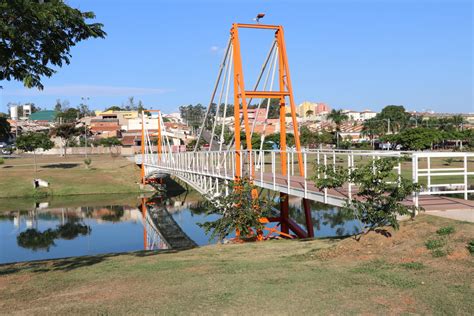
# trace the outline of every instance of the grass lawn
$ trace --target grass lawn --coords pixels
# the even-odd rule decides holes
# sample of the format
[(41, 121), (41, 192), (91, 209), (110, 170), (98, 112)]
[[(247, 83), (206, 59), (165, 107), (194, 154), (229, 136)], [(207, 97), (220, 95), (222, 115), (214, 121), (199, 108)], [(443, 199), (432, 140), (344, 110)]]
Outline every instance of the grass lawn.
[[(466, 244), (474, 238), (474, 224), (423, 215), (402, 224), (401, 229), (388, 238), (371, 233), (358, 242), (352, 239), (336, 240), (293, 241), (287, 240), (210, 246), (179, 252), (158, 253), (154, 252), (76, 258), (0, 266), (0, 309), (2, 313), (35, 314), (232, 314), (395, 314), (447, 314), (470, 315), (474, 309), (473, 290), (474, 257), (467, 251)], [(444, 229), (441, 234), (435, 231), (448, 226), (455, 228)], [(434, 243), (429, 240), (441, 240)]]
[(65, 158), (56, 156), (37, 156), (38, 171), (35, 173), (33, 157), (26, 155), (19, 158), (5, 159), (5, 163), (0, 166), (0, 198), (13, 197), (30, 197), (35, 194), (32, 183), (34, 178), (39, 178), (50, 182), (50, 187), (46, 191), (51, 195), (58, 196), (84, 194), (132, 193), (139, 192), (139, 186), (140, 170), (132, 162), (122, 157), (113, 158), (108, 155), (95, 155), (90, 157), (92, 161), (90, 169), (85, 169), (84, 156), (69, 156)]

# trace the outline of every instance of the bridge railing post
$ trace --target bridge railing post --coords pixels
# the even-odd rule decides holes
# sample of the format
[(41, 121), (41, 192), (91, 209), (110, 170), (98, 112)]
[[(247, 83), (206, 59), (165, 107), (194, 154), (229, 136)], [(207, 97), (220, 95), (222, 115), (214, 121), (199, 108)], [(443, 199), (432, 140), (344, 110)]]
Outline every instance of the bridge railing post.
[(272, 178), (273, 186), (273, 190), (276, 190), (276, 179), (275, 174), (276, 176), (275, 160), (276, 160), (275, 156), (275, 151), (272, 151), (271, 154), (272, 172)]
[[(324, 169), (324, 179), (327, 179), (327, 175), (326, 171), (327, 165), (327, 155), (325, 154), (323, 155)], [(324, 203), (327, 203), (328, 201), (328, 191), (327, 187), (325, 188), (324, 189)]]
[(287, 151), (286, 150), (287, 170), (287, 188), (288, 196), (290, 193), (290, 184), (291, 180), (290, 171), (290, 163), (292, 158), (291, 156), (291, 152)]
[(464, 155), (464, 199), (467, 200), (468, 200), (468, 158), (467, 160), (468, 156), (466, 152)]
[(305, 150), (303, 153), (303, 157), (304, 175), (304, 197), (307, 198), (307, 180), (308, 176), (307, 169), (307, 153)]
[[(415, 152), (412, 156), (412, 178), (414, 184), (418, 183), (418, 156)], [(419, 205), (418, 200), (418, 194), (414, 191), (412, 194), (413, 198), (413, 202), (416, 207), (420, 206)]]

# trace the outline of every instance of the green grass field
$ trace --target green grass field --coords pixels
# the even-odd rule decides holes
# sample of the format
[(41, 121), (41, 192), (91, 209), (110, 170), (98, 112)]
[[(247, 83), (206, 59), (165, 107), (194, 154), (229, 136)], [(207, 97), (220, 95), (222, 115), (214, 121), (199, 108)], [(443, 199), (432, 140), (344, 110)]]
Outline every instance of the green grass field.
[(140, 171), (135, 164), (123, 157), (112, 158), (108, 155), (99, 155), (91, 156), (92, 162), (90, 169), (85, 169), (84, 156), (69, 156), (65, 158), (56, 156), (37, 156), (38, 171), (35, 173), (33, 157), (24, 155), (20, 158), (5, 159), (5, 163), (0, 166), (0, 198), (25, 197), (31, 197), (36, 194), (32, 184), (33, 178), (39, 178), (50, 182), (50, 188), (43, 190), (54, 196), (89, 194), (132, 193), (139, 192)]
[[(163, 253), (151, 252), (76, 258), (0, 266), (0, 310), (5, 314), (109, 314), (113, 315), (134, 314), (286, 314), (432, 314), (471, 315), (474, 309), (473, 290), (474, 257), (469, 254), (466, 246), (474, 237), (474, 224), (423, 215), (401, 224), (401, 229), (388, 238), (375, 234), (366, 235), (359, 243), (353, 239), (301, 241), (279, 240), (255, 243), (208, 246), (185, 251)], [(427, 241), (435, 238), (443, 238), (444, 255), (435, 254), (424, 245)], [(448, 235), (440, 235), (436, 232), (447, 225), (455, 230)]]

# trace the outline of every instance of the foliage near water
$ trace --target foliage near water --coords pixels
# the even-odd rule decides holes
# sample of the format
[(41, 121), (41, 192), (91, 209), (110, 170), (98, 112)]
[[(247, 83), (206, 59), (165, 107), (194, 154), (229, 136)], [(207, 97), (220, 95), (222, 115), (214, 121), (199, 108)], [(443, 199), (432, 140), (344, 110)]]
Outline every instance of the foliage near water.
[(230, 182), (228, 187), (229, 195), (220, 195), (216, 197), (210, 196), (204, 207), (207, 215), (220, 215), (219, 219), (199, 224), (199, 226), (204, 228), (206, 233), (210, 234), (210, 239), (217, 238), (221, 240), (228, 236), (235, 231), (239, 231), (242, 236), (249, 236), (254, 234), (259, 231), (263, 230), (264, 226), (260, 221), (261, 218), (270, 215), (274, 203), (262, 196), (255, 198), (255, 194), (257, 194), (257, 187), (251, 183), (248, 179), (245, 178), (239, 181)]
[(30, 249), (34, 250), (34, 251), (43, 249), (49, 251), (50, 247), (55, 245), (55, 239), (62, 239), (71, 240), (75, 238), (80, 235), (86, 235), (90, 233), (91, 229), (90, 227), (80, 223), (74, 222), (68, 222), (62, 225), (58, 225), (54, 230), (50, 228), (42, 232), (34, 228), (30, 228), (25, 231), (20, 233), (17, 237), (17, 242), (19, 246)]
[(366, 164), (356, 169), (347, 169), (340, 166), (328, 165), (326, 166), (322, 165), (317, 167), (319, 176), (314, 177), (316, 185), (320, 190), (341, 188), (347, 183), (353, 183), (358, 189), (354, 196), (346, 201), (344, 208), (353, 211), (355, 215), (363, 225), (361, 233), (364, 234), (370, 231), (377, 230), (383, 232), (383, 227), (389, 226), (395, 229), (399, 228), (398, 217), (400, 216), (413, 215), (421, 209), (414, 206), (408, 206), (402, 203), (405, 198), (420, 189), (419, 185), (415, 184), (410, 180), (403, 177), (397, 178), (393, 170), (400, 160), (395, 158), (383, 158)]
[[(370, 233), (358, 243), (351, 239), (337, 240), (312, 240), (303, 242), (296, 240), (278, 240), (266, 242), (207, 246), (184, 251), (144, 252), (90, 256), (0, 266), (0, 278), (2, 282), (1, 310), (3, 314), (34, 314), (39, 312), (50, 315), (81, 314), (121, 315), (126, 314), (161, 314), (165, 315), (200, 314), (242, 314), (243, 309), (250, 314), (320, 314), (324, 315), (363, 314), (391, 315), (414, 314), (470, 315), (474, 309), (472, 278), (472, 256), (444, 257), (434, 260), (429, 252), (417, 252), (439, 227), (453, 225), (456, 230), (451, 241), (453, 248), (467, 252), (465, 244), (474, 239), (473, 224), (422, 214), (411, 221), (404, 221), (392, 238), (385, 238), (377, 234)], [(65, 298), (58, 305), (58, 295)]]

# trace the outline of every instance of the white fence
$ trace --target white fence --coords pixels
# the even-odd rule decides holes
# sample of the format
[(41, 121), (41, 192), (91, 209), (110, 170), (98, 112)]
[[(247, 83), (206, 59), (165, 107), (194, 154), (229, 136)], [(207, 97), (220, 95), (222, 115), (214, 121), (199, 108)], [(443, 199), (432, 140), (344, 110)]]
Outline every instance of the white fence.
[[(422, 190), (419, 194), (413, 194), (414, 202), (418, 206), (418, 195), (438, 195), (463, 194), (464, 199), (468, 199), (468, 193), (474, 193), (469, 187), (470, 176), (474, 176), (474, 153), (438, 152), (357, 151), (351, 150), (305, 150), (301, 151), (303, 172), (304, 176), (299, 175), (298, 152), (290, 150), (283, 152), (272, 150), (254, 150), (250, 151), (242, 150), (240, 154), (242, 163), (240, 167), (240, 175), (252, 178), (255, 184), (261, 187), (340, 206), (347, 197), (351, 198), (356, 189), (354, 183), (346, 183), (340, 191), (341, 195), (335, 195), (326, 189), (321, 192), (315, 188), (314, 184), (316, 177), (326, 177), (326, 174), (316, 172), (317, 166), (341, 166), (351, 170), (384, 157), (406, 157), (395, 166), (392, 181), (396, 181), (401, 176), (412, 178), (415, 183), (420, 183)], [(157, 153), (149, 153), (143, 156), (145, 160), (146, 176), (158, 171), (177, 175), (194, 186), (199, 186), (202, 192), (218, 191), (223, 181), (233, 180), (236, 173), (235, 159), (236, 151), (201, 151), (199, 152), (162, 153), (159, 160)], [(286, 173), (282, 175), (281, 160), (282, 153), (286, 159)], [(136, 159), (137, 163), (141, 164), (142, 156), (137, 154)]]

